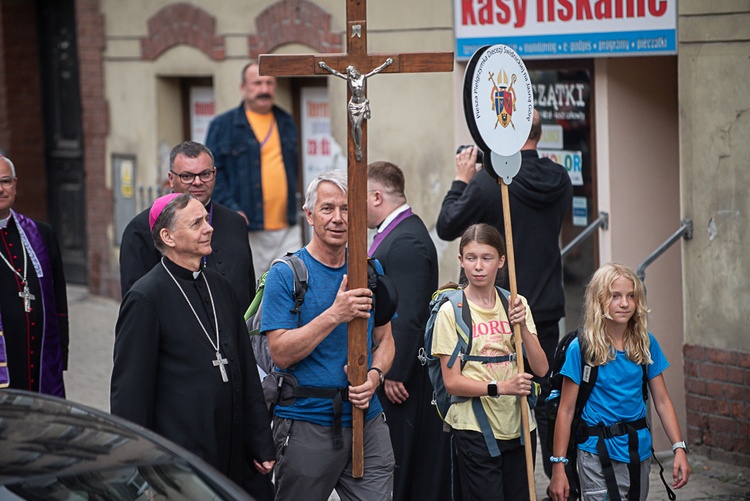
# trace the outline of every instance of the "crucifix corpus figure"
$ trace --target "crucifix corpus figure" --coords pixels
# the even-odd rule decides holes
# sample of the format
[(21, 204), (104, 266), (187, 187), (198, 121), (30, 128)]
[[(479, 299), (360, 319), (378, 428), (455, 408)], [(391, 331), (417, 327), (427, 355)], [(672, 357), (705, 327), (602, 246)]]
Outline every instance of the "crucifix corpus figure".
[(348, 103), (348, 113), (352, 130), (351, 132), (355, 147), (355, 154), (357, 161), (361, 161), (362, 157), (362, 131), (361, 127), (363, 120), (369, 120), (371, 116), (369, 101), (366, 96), (365, 88), (366, 84), (366, 79), (380, 72), (385, 68), (393, 63), (393, 59), (389, 57), (383, 64), (364, 75), (353, 65), (346, 66), (346, 74), (341, 73), (327, 65), (324, 61), (319, 61), (319, 66), (332, 74), (341, 78), (347, 80), (351, 96)]
[[(289, 55), (264, 54), (259, 57), (260, 75), (289, 76), (319, 76), (331, 74), (347, 80), (349, 97), (349, 128), (347, 181), (348, 185), (347, 244), (348, 256), (346, 264), (349, 290), (367, 288), (367, 120), (370, 115), (366, 92), (366, 79), (376, 73), (452, 72), (454, 57), (453, 52), (444, 52), (369, 54), (367, 50), (367, 29), (366, 0), (346, 0), (347, 52), (340, 54), (309, 54)], [(364, 385), (367, 380), (376, 381), (368, 356), (368, 323), (366, 318), (355, 318), (348, 323), (348, 350), (347, 377), (352, 386)], [(364, 476), (364, 412), (354, 406), (352, 410), (352, 477), (359, 480)], [(357, 68), (377, 68), (362, 76)], [(379, 499), (369, 492), (364, 499)], [(384, 60), (390, 64), (380, 64)]]

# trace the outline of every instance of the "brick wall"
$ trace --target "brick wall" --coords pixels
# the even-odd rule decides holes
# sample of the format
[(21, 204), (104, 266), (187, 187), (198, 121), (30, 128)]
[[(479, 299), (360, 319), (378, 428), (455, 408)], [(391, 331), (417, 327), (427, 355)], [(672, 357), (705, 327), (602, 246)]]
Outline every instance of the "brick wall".
[(272, 52), (275, 48), (288, 43), (300, 43), (313, 48), (315, 52), (324, 53), (334, 53), (343, 52), (342, 33), (332, 33), (330, 27), (331, 15), (313, 2), (305, 0), (281, 0), (272, 4), (259, 14), (255, 20), (256, 33), (248, 36), (248, 53), (251, 58), (256, 58), (259, 54)]
[(36, 12), (35, 3), (21, 0), (5, 0), (0, 5), (0, 33), (3, 50), (0, 68), (0, 130), (0, 149), (13, 160), (19, 180), (18, 193), (14, 209), (30, 217), (47, 221), (47, 188), (42, 117), (41, 87), (38, 60), (39, 62)]
[(141, 39), (141, 52), (143, 60), (154, 60), (165, 51), (177, 45), (184, 44), (192, 46), (201, 51), (214, 60), (223, 60), (225, 56), (225, 45), (224, 36), (215, 36), (216, 19), (203, 10), (185, 3), (176, 3), (163, 8), (148, 20), (148, 36)]
[(104, 80), (103, 53), (105, 45), (104, 29), (105, 23), (101, 13), (99, 0), (76, 0), (76, 20), (82, 111), (82, 122), (84, 141), (84, 153), (87, 233), (88, 283), (90, 293), (112, 297), (119, 297), (119, 278), (115, 266), (111, 261), (112, 254), (108, 234), (112, 224), (113, 213), (112, 190), (106, 188), (106, 138), (109, 133), (109, 114), (108, 105), (104, 95)]
[(684, 351), (687, 423), (687, 434), (690, 445), (699, 445), (708, 455), (740, 464), (750, 465), (750, 352), (723, 350), (697, 345), (685, 345)]

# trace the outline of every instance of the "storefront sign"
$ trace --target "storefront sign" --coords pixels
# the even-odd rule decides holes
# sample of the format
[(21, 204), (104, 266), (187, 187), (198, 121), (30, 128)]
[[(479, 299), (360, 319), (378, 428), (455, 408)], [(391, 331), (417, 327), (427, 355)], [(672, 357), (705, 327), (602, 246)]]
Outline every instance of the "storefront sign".
[(342, 168), (346, 171), (346, 152), (342, 152), (341, 148), (333, 139), (330, 133), (331, 125), (328, 94), (326, 87), (303, 87), (301, 91), (301, 126), (303, 177), (303, 185), (306, 186), (318, 175), (334, 168)]
[(572, 200), (572, 221), (574, 226), (578, 226), (583, 227), (587, 226), (588, 220), (588, 208), (587, 201), (586, 197), (582, 196), (574, 196)]
[(539, 149), (538, 152), (541, 157), (546, 157), (561, 165), (565, 168), (569, 175), (573, 186), (583, 186), (582, 165), (582, 155), (581, 151), (571, 151), (559, 150), (555, 151), (549, 150), (543, 150)]
[(475, 51), (486, 45), (503, 44), (510, 46), (524, 59), (545, 58), (569, 58), (675, 54), (677, 50), (677, 0), (454, 0), (454, 23), (456, 42), (456, 59), (468, 60)]
[(208, 127), (215, 114), (215, 105), (213, 87), (190, 87), (190, 114), (191, 140), (203, 144), (206, 136)]

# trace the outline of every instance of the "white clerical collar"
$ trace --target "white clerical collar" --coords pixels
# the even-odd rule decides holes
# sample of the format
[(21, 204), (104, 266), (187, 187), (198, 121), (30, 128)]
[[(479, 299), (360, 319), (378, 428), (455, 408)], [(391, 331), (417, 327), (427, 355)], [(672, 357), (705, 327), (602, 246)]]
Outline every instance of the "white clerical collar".
[(196, 280), (200, 277), (201, 273), (200, 269), (199, 271), (196, 271), (192, 272), (194, 279), (195, 280)]
[(380, 233), (386, 229), (390, 224), (397, 216), (410, 208), (408, 204), (404, 203), (403, 205), (399, 207), (389, 214), (377, 228), (377, 233)]
[(2, 229), (6, 228), (12, 215), (12, 213), (5, 218), (4, 219), (0, 219), (0, 229)]

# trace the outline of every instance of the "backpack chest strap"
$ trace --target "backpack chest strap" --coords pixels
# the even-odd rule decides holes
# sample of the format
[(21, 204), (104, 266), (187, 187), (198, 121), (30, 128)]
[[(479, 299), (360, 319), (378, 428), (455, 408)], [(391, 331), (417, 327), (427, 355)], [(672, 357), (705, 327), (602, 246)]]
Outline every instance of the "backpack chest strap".
[(458, 357), (464, 362), (472, 361), (475, 362), (479, 362), (483, 364), (506, 362), (511, 361), (515, 361), (517, 358), (517, 354), (513, 353), (508, 355), (498, 356), (482, 356), (465, 354), (461, 353)]

